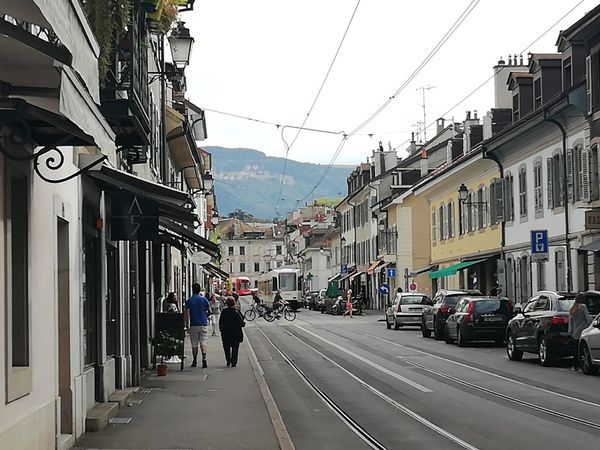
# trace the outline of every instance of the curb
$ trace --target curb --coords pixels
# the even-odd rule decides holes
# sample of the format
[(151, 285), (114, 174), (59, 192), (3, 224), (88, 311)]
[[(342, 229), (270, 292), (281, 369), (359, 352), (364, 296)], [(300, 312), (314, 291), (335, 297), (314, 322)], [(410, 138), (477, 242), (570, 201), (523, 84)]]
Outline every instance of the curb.
[(268, 411), (271, 421), (281, 449), (284, 450), (295, 450), (295, 447), (288, 433), (280, 413), (269, 389), (263, 374), (264, 373), (250, 342), (248, 335), (246, 334), (245, 344), (247, 348), (251, 366), (261, 391), (262, 396)]

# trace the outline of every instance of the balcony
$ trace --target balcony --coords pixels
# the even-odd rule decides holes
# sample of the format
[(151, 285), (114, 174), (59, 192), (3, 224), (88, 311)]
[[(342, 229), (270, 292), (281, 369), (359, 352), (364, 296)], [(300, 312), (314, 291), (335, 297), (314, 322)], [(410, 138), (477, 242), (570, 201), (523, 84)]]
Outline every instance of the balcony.
[(134, 11), (131, 25), (128, 31), (118, 39), (114, 64), (109, 69), (105, 83), (101, 90), (101, 110), (111, 125), (117, 137), (116, 145), (150, 145), (150, 96), (148, 78), (148, 50), (146, 44), (146, 26), (143, 12)]

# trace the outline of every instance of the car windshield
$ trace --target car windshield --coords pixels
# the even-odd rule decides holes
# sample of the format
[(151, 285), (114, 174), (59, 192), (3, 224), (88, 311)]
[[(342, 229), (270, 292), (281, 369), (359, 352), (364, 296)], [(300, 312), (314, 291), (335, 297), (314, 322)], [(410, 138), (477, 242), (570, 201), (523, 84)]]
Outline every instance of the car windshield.
[(405, 295), (401, 297), (400, 302), (402, 305), (415, 304), (426, 304), (427, 302), (427, 298), (426, 296), (418, 295)]
[(445, 305), (452, 306), (456, 305), (456, 304), (461, 298), (465, 296), (465, 294), (457, 294), (455, 295), (450, 295), (445, 297), (444, 302)]
[(296, 290), (296, 273), (279, 273), (279, 289), (282, 291), (292, 291)]
[(490, 299), (488, 300), (483, 300), (475, 301), (475, 312), (477, 315), (488, 314), (505, 314), (509, 312), (509, 306), (508, 301), (499, 299)]

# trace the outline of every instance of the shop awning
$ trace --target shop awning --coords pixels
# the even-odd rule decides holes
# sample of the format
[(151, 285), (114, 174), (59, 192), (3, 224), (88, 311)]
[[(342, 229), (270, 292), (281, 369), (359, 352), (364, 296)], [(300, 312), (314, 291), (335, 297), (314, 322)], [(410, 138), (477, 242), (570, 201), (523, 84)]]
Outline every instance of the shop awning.
[(339, 273), (335, 275), (327, 279), (328, 283), (338, 280), (341, 276), (341, 273)]
[(355, 280), (353, 279), (365, 273), (364, 271), (360, 271), (350, 276), (350, 281)]
[(158, 203), (161, 216), (167, 217), (192, 226), (198, 221), (198, 217), (191, 211), (192, 199), (186, 192), (171, 188), (104, 165), (100, 170), (92, 170), (87, 174), (101, 182), (110, 189), (119, 190), (125, 190), (134, 194), (148, 198)]
[(342, 282), (351, 277), (356, 273), (355, 271), (351, 271), (344, 276), (339, 279), (339, 282)]
[(418, 275), (432, 270), (432, 266), (426, 266), (428, 267), (421, 268), (411, 272), (410, 271), (408, 275), (411, 277), (414, 277)]
[(479, 260), (471, 261), (467, 261), (455, 264), (430, 273), (429, 276), (430, 279), (433, 279), (450, 276), (454, 275), (457, 271), (473, 265), (476, 265), (486, 260), (484, 258)]
[(218, 245), (204, 238), (190, 230), (169, 219), (160, 216), (159, 223), (160, 227), (169, 232), (175, 235), (176, 238), (184, 240), (208, 254), (214, 257), (218, 256), (220, 252)]
[(385, 261), (382, 260), (376, 260), (370, 264), (367, 270), (367, 273), (370, 274), (379, 266)]
[(595, 252), (596, 252), (600, 251), (600, 239), (598, 239), (587, 244), (583, 245), (579, 248), (580, 251)]
[(214, 276), (222, 279), (226, 279), (229, 278), (229, 274), (225, 272), (216, 266), (210, 263), (208, 263), (203, 265), (204, 269), (205, 269)]
[(188, 128), (185, 117), (172, 108), (167, 106), (166, 114), (167, 140), (170, 157), (176, 170), (182, 172), (187, 184), (190, 189), (199, 189), (203, 186), (201, 178), (201, 168), (202, 162), (197, 152), (195, 140)]

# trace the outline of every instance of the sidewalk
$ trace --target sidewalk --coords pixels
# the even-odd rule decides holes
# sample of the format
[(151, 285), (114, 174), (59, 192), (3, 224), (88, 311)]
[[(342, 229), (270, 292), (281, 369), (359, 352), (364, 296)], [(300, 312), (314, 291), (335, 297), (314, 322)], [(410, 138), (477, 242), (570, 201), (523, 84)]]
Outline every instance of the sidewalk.
[(144, 382), (142, 386), (133, 396), (129, 406), (121, 409), (116, 418), (132, 418), (128, 424), (109, 424), (104, 430), (94, 433), (85, 433), (76, 443), (74, 449), (263, 449), (279, 449), (280, 445), (266, 405), (258, 382), (250, 362), (253, 353), (250, 349), (246, 338), (241, 348), (237, 368), (226, 368), (220, 337), (210, 337), (206, 369), (190, 368), (191, 354), (189, 340), (186, 340), (186, 361), (184, 371), (179, 372), (179, 364), (170, 364), (167, 377), (159, 377), (152, 373)]

